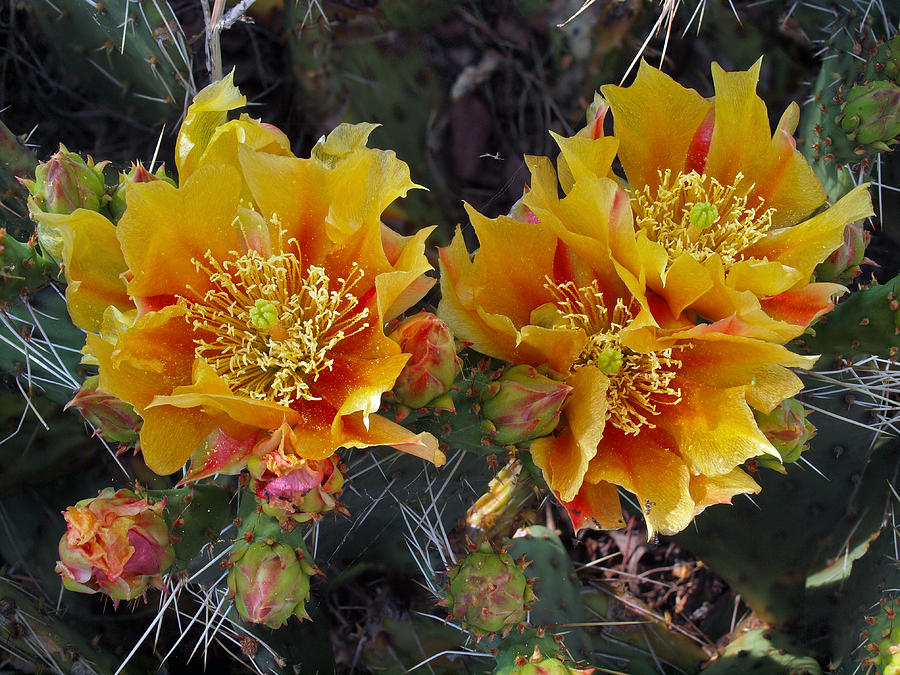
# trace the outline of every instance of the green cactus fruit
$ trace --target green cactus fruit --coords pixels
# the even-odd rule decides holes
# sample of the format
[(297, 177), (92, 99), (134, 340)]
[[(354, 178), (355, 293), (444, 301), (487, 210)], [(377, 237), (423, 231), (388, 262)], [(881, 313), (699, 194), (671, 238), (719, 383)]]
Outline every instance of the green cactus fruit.
[(793, 397), (785, 400), (768, 414), (755, 411), (756, 420), (759, 428), (781, 456), (781, 463), (768, 454), (756, 458), (757, 463), (785, 474), (786, 472), (783, 465), (797, 461), (802, 453), (809, 448), (809, 441), (816, 435), (816, 429), (807, 418), (807, 412), (803, 405)]
[(50, 279), (55, 277), (58, 271), (56, 262), (36, 247), (33, 239), (26, 242), (20, 242), (10, 235), (5, 228), (0, 228), (0, 303), (9, 303), (21, 296), (25, 291), (38, 289), (47, 284)]
[(507, 445), (523, 443), (551, 433), (559, 421), (563, 404), (571, 389), (569, 385), (542, 375), (533, 367), (526, 365), (517, 365), (506, 371), (499, 380), (488, 385), (482, 392), (482, 411), (484, 418), (483, 427), (497, 445)]
[(844, 102), (841, 115), (835, 120), (847, 134), (850, 139), (860, 144), (871, 145), (882, 143), (887, 146), (897, 142), (897, 137), (900, 132), (900, 86), (892, 82), (883, 80), (852, 86)]
[(896, 599), (882, 598), (878, 612), (871, 616), (867, 616), (866, 620), (870, 627), (863, 631), (860, 637), (863, 641), (860, 661), (863, 668), (868, 669), (874, 666), (875, 672), (881, 675), (900, 675), (900, 619), (896, 616), (900, 608), (900, 604)]
[(888, 358), (896, 356), (900, 347), (900, 275), (881, 285), (873, 285), (847, 296), (830, 312), (812, 326), (814, 334), (803, 336), (796, 341), (805, 353), (816, 353), (849, 360), (861, 355), (874, 355)]
[(865, 229), (862, 221), (855, 221), (850, 223), (845, 227), (842, 245), (830, 254), (823, 262), (818, 264), (815, 270), (816, 280), (822, 282), (847, 282), (857, 277), (861, 272), (860, 265), (865, 264), (873, 265), (873, 262), (865, 257), (866, 249), (871, 239), (870, 233)]
[(120, 172), (117, 186), (112, 191), (109, 205), (109, 209), (114, 221), (118, 221), (124, 213), (126, 208), (126, 187), (132, 183), (141, 183), (162, 180), (175, 187), (175, 181), (166, 174), (164, 165), (160, 165), (156, 172), (152, 173), (145, 168), (142, 163), (138, 162), (133, 164), (128, 172)]
[(98, 389), (99, 376), (95, 375), (86, 379), (66, 408), (75, 407), (96, 430), (98, 434), (107, 441), (138, 448), (142, 419), (131, 405), (109, 394)]
[(494, 675), (590, 675), (596, 670), (591, 667), (582, 668), (553, 656), (545, 657), (537, 646), (529, 659), (519, 655), (512, 665), (500, 665), (494, 670)]
[(396, 380), (392, 392), (398, 402), (410, 408), (435, 407), (454, 410), (453, 403), (448, 394), (461, 367), (462, 362), (458, 356), (453, 336), (445, 322), (430, 312), (421, 312), (402, 320), (388, 336), (399, 344), (404, 353), (410, 353), (411, 357)]
[(495, 553), (487, 543), (472, 553), (449, 572), (449, 589), (446, 597), (442, 602), (449, 610), (451, 620), (459, 621), (463, 628), (470, 631), (478, 637), (502, 631), (507, 634), (511, 628), (525, 621), (527, 612), (535, 597), (524, 571), (525, 564), (512, 558), (508, 553)]
[(231, 557), (227, 582), (239, 614), (244, 621), (273, 628), (281, 628), (292, 615), (301, 620), (309, 618), (305, 606), (310, 594), (310, 576), (315, 573), (315, 568), (307, 559), (306, 551), (302, 548), (294, 549), (284, 543), (269, 539), (248, 543), (242, 540), (237, 543)]

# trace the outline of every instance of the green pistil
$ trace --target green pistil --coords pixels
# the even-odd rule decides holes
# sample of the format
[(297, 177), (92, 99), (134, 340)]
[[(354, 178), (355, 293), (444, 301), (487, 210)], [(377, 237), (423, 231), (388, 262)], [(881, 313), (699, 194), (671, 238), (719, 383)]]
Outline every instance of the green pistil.
[(623, 356), (621, 352), (612, 348), (605, 348), (597, 358), (597, 366), (605, 375), (611, 375), (615, 373), (621, 368), (623, 361)]
[(254, 307), (250, 308), (250, 318), (252, 325), (259, 329), (267, 330), (278, 324), (278, 311), (275, 305), (263, 299), (256, 299)]
[(707, 202), (698, 202), (691, 207), (689, 214), (689, 218), (691, 225), (701, 230), (706, 229), (713, 225), (719, 216), (716, 206)]

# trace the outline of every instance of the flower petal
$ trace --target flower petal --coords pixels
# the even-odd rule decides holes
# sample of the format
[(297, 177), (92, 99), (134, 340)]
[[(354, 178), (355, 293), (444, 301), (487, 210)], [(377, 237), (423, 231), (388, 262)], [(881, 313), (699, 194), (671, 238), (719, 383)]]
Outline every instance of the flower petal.
[(240, 234), (233, 225), (240, 193), (240, 177), (233, 168), (222, 165), (203, 165), (178, 190), (164, 181), (129, 184), (127, 188), (128, 208), (116, 227), (124, 256), (133, 277), (128, 286), (131, 296), (184, 295), (188, 285), (199, 295), (209, 288), (208, 274), (195, 266), (194, 261), (203, 263), (208, 250), (218, 261), (226, 258), (230, 252), (239, 250)]
[(614, 118), (614, 135), (620, 140), (619, 156), (630, 184), (638, 188), (645, 185), (656, 186), (659, 181), (659, 173), (669, 169), (676, 173), (682, 171), (695, 131), (703, 121), (712, 104), (693, 90), (684, 88), (667, 75), (642, 61), (636, 79), (629, 88), (606, 85), (600, 89), (610, 105)]
[(568, 502), (560, 501), (569, 515), (576, 533), (584, 528), (615, 529), (626, 526), (622, 514), (620, 498), (615, 484), (602, 481), (596, 484), (584, 482), (579, 492), (574, 499)]
[(752, 478), (739, 468), (735, 468), (731, 473), (717, 476), (695, 475), (690, 475), (690, 494), (695, 504), (694, 513), (695, 517), (709, 506), (716, 504), (730, 504), (734, 495), (750, 493), (755, 494), (760, 492), (761, 488)]

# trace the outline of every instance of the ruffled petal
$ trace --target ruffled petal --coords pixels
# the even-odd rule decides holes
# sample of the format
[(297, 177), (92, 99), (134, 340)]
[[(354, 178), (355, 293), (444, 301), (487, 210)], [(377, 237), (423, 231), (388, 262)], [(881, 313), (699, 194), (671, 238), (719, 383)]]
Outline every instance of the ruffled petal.
[(133, 277), (127, 287), (131, 296), (184, 295), (188, 286), (201, 296), (209, 287), (209, 275), (196, 267), (195, 262), (204, 263), (207, 251), (218, 260), (226, 258), (230, 252), (239, 250), (240, 232), (233, 226), (240, 193), (240, 177), (233, 168), (222, 165), (203, 165), (178, 190), (164, 181), (129, 184), (127, 188), (128, 208), (119, 222), (117, 230), (125, 260)]
[(741, 469), (737, 468), (730, 473), (718, 476), (690, 475), (690, 495), (695, 503), (694, 516), (698, 515), (709, 506), (717, 504), (730, 504), (732, 499), (735, 495), (748, 493), (755, 494), (760, 492), (761, 488), (754, 480)]
[(610, 105), (614, 118), (614, 135), (620, 141), (619, 156), (630, 184), (638, 188), (645, 185), (656, 186), (659, 182), (659, 173), (669, 169), (676, 173), (682, 171), (695, 132), (706, 116), (712, 104), (693, 90), (684, 88), (667, 75), (642, 61), (636, 79), (630, 87), (606, 85), (600, 89)]
[(596, 484), (585, 482), (574, 499), (568, 502), (560, 501), (569, 515), (576, 533), (584, 528), (603, 529), (617, 529), (625, 526), (625, 522), (622, 516), (621, 503), (617, 488), (614, 484), (603, 481)]

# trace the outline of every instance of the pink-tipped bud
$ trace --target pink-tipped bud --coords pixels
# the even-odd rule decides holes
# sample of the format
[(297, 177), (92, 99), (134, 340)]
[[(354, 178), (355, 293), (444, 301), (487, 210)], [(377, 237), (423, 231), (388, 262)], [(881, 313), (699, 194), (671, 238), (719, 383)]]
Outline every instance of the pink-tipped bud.
[(864, 229), (863, 221), (854, 221), (845, 226), (843, 237), (843, 244), (816, 267), (815, 272), (817, 281), (850, 281), (861, 273), (860, 264), (874, 264), (865, 257), (866, 248), (871, 239), (870, 233)]
[(86, 160), (76, 153), (69, 152), (65, 146), (60, 144), (59, 152), (53, 154), (47, 162), (39, 163), (35, 171), (35, 181), (24, 181), (39, 208), (44, 211), (57, 214), (69, 214), (80, 208), (98, 211), (106, 204), (105, 185), (103, 171), (107, 161), (95, 165), (90, 155)]
[(36, 220), (38, 238), (43, 248), (55, 258), (62, 259), (62, 240), (55, 228), (43, 226), (39, 213), (69, 214), (80, 208), (99, 212), (110, 199), (106, 194), (103, 170), (107, 162), (95, 164), (90, 156), (85, 160), (76, 153), (69, 152), (64, 145), (60, 144), (59, 152), (53, 154), (47, 162), (40, 163), (35, 170), (35, 180), (21, 180), (31, 194), (30, 209)]
[(325, 512), (343, 509), (337, 500), (343, 490), (344, 478), (337, 455), (321, 460), (307, 459), (285, 452), (279, 446), (261, 456), (251, 457), (246, 465), (254, 480), (251, 487), (264, 513), (281, 521), (290, 517), (299, 522), (305, 522)]
[(232, 564), (227, 581), (239, 614), (244, 621), (263, 625), (275, 629), (285, 624), (292, 615), (301, 620), (309, 618), (305, 606), (310, 594), (310, 578), (317, 570), (307, 559), (305, 551), (298, 552), (282, 542), (268, 543), (262, 540), (248, 544), (242, 541), (237, 544), (231, 559)]
[(60, 559), (55, 567), (67, 589), (84, 593), (104, 592), (115, 601), (134, 599), (145, 592), (150, 584), (161, 588), (161, 575), (175, 562), (175, 553), (170, 539), (168, 526), (162, 515), (165, 501), (151, 504), (128, 489), (116, 490), (107, 487), (97, 497), (80, 501), (63, 513), (69, 527), (59, 543)]
[(394, 384), (393, 393), (398, 402), (411, 408), (434, 407), (452, 407), (447, 395), (461, 367), (461, 361), (457, 355), (455, 341), (447, 325), (432, 313), (422, 312), (403, 320), (389, 336), (400, 345), (402, 351), (412, 355)]
[(95, 375), (86, 379), (66, 408), (75, 407), (89, 423), (96, 429), (98, 434), (107, 441), (137, 447), (139, 442), (142, 420), (131, 405), (112, 395), (98, 389), (99, 377)]
[(571, 390), (570, 386), (540, 374), (534, 367), (519, 364), (507, 370), (500, 379), (488, 386), (482, 393), (482, 413), (484, 418), (483, 429), (492, 435), (495, 443), (502, 445), (517, 444), (550, 434), (558, 424), (564, 400)]
[(110, 204), (110, 211), (115, 221), (119, 220), (126, 210), (126, 199), (125, 195), (128, 184), (150, 182), (162, 180), (175, 187), (175, 182), (166, 173), (162, 164), (154, 174), (150, 172), (139, 162), (132, 165), (128, 173), (120, 172), (118, 185), (113, 192)]
[(800, 402), (792, 397), (783, 401), (770, 414), (764, 414), (757, 411), (755, 415), (758, 426), (765, 436), (772, 444), (781, 456), (783, 464), (795, 462), (809, 446), (809, 441), (816, 435), (816, 429), (806, 418), (807, 411)]

